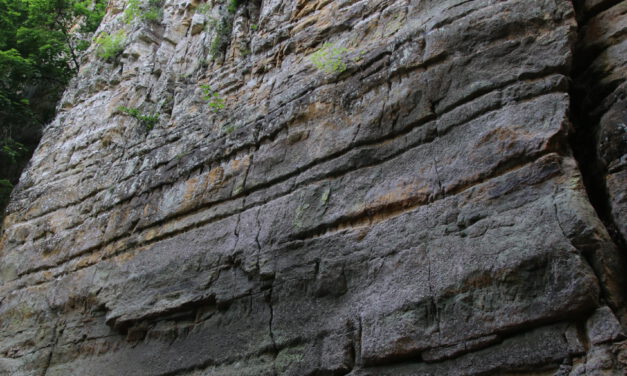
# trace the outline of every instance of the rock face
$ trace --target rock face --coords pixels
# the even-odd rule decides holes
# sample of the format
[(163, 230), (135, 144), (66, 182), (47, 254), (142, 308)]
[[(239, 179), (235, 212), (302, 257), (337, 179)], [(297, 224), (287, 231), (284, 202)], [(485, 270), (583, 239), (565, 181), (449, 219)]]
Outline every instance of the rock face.
[[(127, 31), (123, 55), (105, 62), (92, 49), (64, 98), (9, 206), (0, 245), (0, 375), (194, 375), (623, 375), (627, 368), (625, 263), (627, 160), (626, 147), (627, 1), (505, 0), (250, 0), (236, 7), (233, 2), (165, 1), (162, 20), (139, 19), (124, 24), (124, 1), (113, 0), (100, 32)], [(137, 109), (144, 116), (160, 116), (157, 125), (148, 133), (139, 120), (118, 110), (120, 106)], [(320, 70), (310, 59), (316, 53), (323, 63)]]

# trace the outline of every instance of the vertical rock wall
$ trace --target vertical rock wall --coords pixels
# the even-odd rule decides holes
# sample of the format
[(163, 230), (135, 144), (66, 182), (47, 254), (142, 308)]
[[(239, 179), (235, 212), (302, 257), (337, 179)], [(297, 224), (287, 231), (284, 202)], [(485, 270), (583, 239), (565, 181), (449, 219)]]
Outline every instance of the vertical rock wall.
[[(112, 0), (100, 32), (125, 31), (128, 43), (121, 56), (106, 62), (90, 51), (11, 200), (0, 243), (0, 375), (188, 375), (623, 375), (627, 366), (625, 282), (625, 39), (627, 28), (627, 1), (505, 0), (250, 0), (229, 11), (229, 3), (169, 0), (163, 5), (163, 20), (123, 23), (124, 0)], [(318, 70), (309, 58), (326, 43), (336, 46), (347, 69)], [(137, 119), (119, 112), (119, 106), (139, 109), (143, 115), (159, 115), (159, 123), (148, 133)], [(209, 85), (224, 101), (224, 108), (210, 108), (200, 85)]]

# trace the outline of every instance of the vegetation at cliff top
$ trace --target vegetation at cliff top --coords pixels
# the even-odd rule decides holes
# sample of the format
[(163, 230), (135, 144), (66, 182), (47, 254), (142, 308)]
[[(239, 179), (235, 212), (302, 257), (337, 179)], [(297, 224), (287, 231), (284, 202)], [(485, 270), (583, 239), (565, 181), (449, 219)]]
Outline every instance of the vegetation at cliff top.
[(33, 149), (37, 145), (43, 125), (51, 120), (54, 115), (56, 104), (69, 80), (77, 72), (81, 53), (89, 47), (92, 33), (97, 29), (104, 14), (108, 0), (0, 0), (0, 180), (3, 188), (0, 192), (0, 217), (9, 191), (7, 187), (16, 183), (21, 169), (29, 159)]

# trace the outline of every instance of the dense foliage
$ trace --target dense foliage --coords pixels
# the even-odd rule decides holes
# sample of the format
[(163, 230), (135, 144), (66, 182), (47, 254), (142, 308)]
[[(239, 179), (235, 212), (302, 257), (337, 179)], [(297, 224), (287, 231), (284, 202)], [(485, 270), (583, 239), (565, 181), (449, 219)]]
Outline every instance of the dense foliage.
[(4, 207), (10, 188), (16, 181), (22, 166), (26, 163), (38, 141), (43, 124), (51, 120), (57, 102), (66, 84), (79, 67), (79, 55), (89, 46), (91, 35), (97, 28), (105, 12), (107, 0), (0, 0), (0, 188), (0, 210)]

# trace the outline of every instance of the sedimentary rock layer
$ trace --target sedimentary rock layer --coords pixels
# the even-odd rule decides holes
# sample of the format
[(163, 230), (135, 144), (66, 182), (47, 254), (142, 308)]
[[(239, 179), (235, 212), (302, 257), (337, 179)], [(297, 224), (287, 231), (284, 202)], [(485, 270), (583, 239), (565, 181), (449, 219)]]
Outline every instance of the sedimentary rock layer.
[[(10, 375), (483, 375), (487, 374), (570, 375), (622, 374), (626, 369), (627, 348), (620, 324), (625, 325), (625, 71), (626, 1), (504, 0), (444, 0), (248, 1), (235, 8), (226, 3), (166, 0), (162, 20), (123, 22), (125, 1), (113, 0), (99, 32), (126, 30), (127, 44), (122, 55), (107, 61), (98, 58), (96, 45), (83, 59), (81, 72), (67, 91), (10, 203), (0, 244), (0, 373)], [(310, 58), (325, 45), (335, 46), (346, 69), (318, 70)], [(148, 133), (137, 120), (118, 110), (121, 105), (159, 116), (159, 123)], [(207, 87), (224, 101), (225, 107), (207, 105)]]

